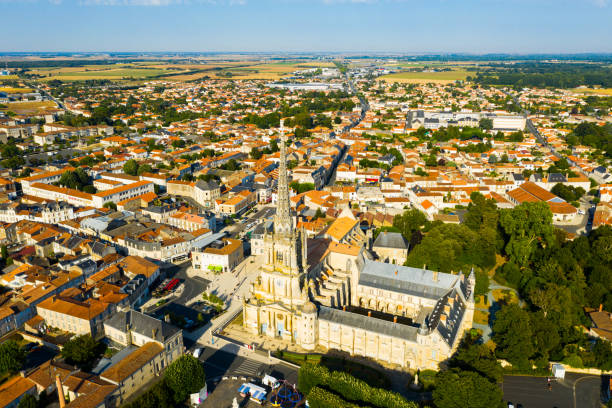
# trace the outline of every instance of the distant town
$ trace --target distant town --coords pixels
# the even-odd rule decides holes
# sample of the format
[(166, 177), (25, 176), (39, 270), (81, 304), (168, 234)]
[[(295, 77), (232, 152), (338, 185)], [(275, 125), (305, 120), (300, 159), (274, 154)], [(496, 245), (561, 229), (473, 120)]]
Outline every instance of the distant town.
[(612, 356), (612, 57), (604, 55), (558, 56), (548, 59), (473, 56), (222, 54), (79, 54), (43, 55), (0, 53), (0, 407), (274, 407), (351, 408), (610, 407)]

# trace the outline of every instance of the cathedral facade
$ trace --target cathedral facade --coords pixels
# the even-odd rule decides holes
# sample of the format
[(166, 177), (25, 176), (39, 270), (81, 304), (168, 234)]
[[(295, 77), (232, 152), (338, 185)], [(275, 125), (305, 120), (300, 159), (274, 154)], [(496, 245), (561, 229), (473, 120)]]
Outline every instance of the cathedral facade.
[[(412, 369), (437, 368), (439, 363), (449, 358), (458, 345), (464, 331), (472, 326), (474, 307), (473, 291), (475, 284), (474, 274), (450, 274), (374, 261), (365, 247), (333, 239), (333, 234), (324, 234), (314, 239), (307, 240), (304, 232), (298, 230), (290, 209), (285, 140), (282, 134), (278, 187), (278, 199), (273, 232), (264, 236), (263, 262), (258, 277), (251, 287), (250, 297), (243, 302), (243, 328), (254, 335), (283, 339), (299, 346), (307, 351), (333, 349)], [(318, 256), (310, 256), (312, 252), (318, 252)]]

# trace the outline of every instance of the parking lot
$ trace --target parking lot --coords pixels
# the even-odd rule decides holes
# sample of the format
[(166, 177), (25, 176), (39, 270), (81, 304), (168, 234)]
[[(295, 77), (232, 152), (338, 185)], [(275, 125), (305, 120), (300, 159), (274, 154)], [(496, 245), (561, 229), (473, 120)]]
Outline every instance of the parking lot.
[(515, 408), (521, 406), (525, 408), (601, 408), (600, 397), (602, 378), (598, 376), (573, 373), (567, 373), (564, 380), (552, 380), (549, 391), (546, 377), (514, 376), (504, 376), (502, 387), (505, 400), (513, 404)]

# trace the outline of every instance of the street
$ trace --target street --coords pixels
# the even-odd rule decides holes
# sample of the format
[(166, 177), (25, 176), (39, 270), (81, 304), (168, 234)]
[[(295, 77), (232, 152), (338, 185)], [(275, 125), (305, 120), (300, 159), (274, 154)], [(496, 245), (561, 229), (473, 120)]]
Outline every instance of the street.
[(243, 356), (237, 354), (223, 349), (219, 349), (212, 347), (206, 347), (199, 358), (202, 361), (205, 368), (207, 378), (216, 378), (231, 375), (237, 375), (255, 377), (263, 377), (264, 373), (269, 374), (278, 379), (285, 379), (293, 384), (297, 384), (297, 377), (298, 369), (288, 365), (275, 359), (269, 364), (261, 359), (256, 359)]
[(524, 408), (598, 408), (602, 406), (600, 402), (600, 393), (602, 381), (600, 376), (572, 373), (566, 373), (565, 378), (551, 381), (551, 391), (548, 390), (546, 377), (516, 376), (504, 376), (502, 387), (505, 401), (512, 402), (516, 408), (520, 403)]

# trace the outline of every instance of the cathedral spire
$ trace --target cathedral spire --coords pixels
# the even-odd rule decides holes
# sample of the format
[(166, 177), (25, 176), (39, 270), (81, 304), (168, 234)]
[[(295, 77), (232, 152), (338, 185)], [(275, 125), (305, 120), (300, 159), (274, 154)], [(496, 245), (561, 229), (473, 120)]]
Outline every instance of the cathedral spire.
[(287, 170), (286, 147), (286, 138), (284, 130), (284, 122), (281, 118), (280, 127), (280, 160), (277, 195), (278, 195), (276, 214), (274, 220), (274, 227), (275, 233), (291, 233), (293, 230), (293, 224), (290, 213), (289, 192), (289, 188)]

